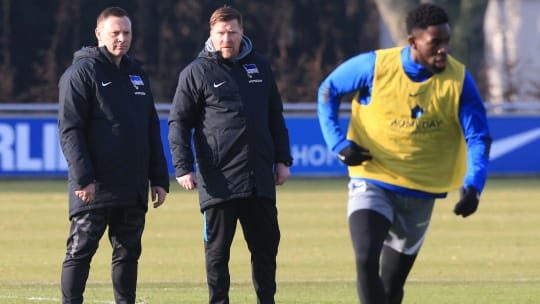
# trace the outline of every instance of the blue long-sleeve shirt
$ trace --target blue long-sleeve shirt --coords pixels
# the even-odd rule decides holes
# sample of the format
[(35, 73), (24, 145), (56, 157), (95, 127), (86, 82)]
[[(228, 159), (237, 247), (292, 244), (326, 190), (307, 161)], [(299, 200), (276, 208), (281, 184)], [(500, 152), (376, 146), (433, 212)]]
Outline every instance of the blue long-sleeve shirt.
[[(346, 61), (336, 68), (322, 83), (318, 92), (318, 114), (323, 135), (329, 149), (336, 153), (351, 144), (346, 138), (346, 130), (342, 130), (339, 121), (339, 109), (342, 96), (359, 91), (358, 102), (365, 105), (370, 103), (372, 94), (376, 57), (376, 52), (369, 52), (360, 54)], [(467, 145), (467, 170), (463, 183), (463, 187), (472, 186), (480, 192), (483, 190), (487, 176), (487, 169), (491, 139), (487, 123), (486, 114), (482, 99), (471, 75), (465, 70), (465, 77), (459, 103), (459, 117)], [(412, 60), (409, 46), (402, 48), (401, 55), (402, 66), (405, 72), (412, 81), (422, 82), (428, 79), (433, 75), (430, 70)], [(404, 188), (375, 181), (371, 181), (383, 187), (402, 193), (423, 197), (445, 197), (446, 193), (433, 194)]]

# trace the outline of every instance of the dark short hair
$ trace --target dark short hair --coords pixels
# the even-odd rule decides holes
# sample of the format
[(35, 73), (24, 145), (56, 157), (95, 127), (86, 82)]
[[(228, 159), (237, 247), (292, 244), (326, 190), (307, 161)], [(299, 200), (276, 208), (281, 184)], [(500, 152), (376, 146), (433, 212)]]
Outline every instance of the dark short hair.
[(111, 16), (118, 17), (129, 17), (127, 13), (123, 8), (117, 7), (109, 7), (105, 9), (98, 15), (97, 19), (96, 24), (98, 27), (100, 23)]
[(425, 30), (429, 26), (442, 24), (450, 22), (448, 16), (446, 12), (442, 7), (429, 3), (425, 3), (418, 6), (413, 10), (409, 12), (406, 19), (407, 33), (411, 34), (414, 29), (420, 29)]
[(226, 5), (214, 11), (210, 18), (209, 23), (211, 29), (217, 22), (225, 21), (238, 20), (238, 25), (239, 23), (240, 28), (242, 28), (242, 24), (243, 22), (241, 13), (237, 10), (231, 7), (231, 6)]

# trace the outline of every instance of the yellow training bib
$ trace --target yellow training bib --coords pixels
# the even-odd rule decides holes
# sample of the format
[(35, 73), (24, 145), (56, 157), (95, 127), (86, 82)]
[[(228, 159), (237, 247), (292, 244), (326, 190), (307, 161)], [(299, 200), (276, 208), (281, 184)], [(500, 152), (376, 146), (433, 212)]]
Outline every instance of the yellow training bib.
[(370, 105), (361, 105), (355, 97), (352, 103), (352, 113), (347, 138), (368, 149), (373, 156), (373, 160), (358, 166), (349, 166), (349, 176), (367, 178), (407, 188), (433, 193), (442, 193), (459, 187), (462, 183), (466, 168), (466, 147), (458, 112), (460, 95), (462, 91), (465, 72), (464, 66), (449, 55), (446, 69), (441, 73), (435, 74), (429, 79), (422, 83), (411, 81), (402, 68), (400, 47), (377, 51), (372, 93)]

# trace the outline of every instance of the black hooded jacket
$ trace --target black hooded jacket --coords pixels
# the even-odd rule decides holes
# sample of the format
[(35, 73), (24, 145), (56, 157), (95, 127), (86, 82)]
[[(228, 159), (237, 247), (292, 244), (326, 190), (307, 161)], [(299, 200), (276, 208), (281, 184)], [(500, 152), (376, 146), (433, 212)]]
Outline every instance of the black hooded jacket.
[[(149, 81), (139, 62), (128, 56), (124, 56), (119, 67), (112, 62), (109, 54), (104, 47), (85, 47), (75, 53), (73, 63), (62, 76), (59, 83), (59, 113), (58, 122), (61, 147), (68, 164), (69, 204), (69, 213), (70, 217), (82, 211), (106, 207), (135, 206), (147, 210), (149, 183), (153, 186), (160, 186), (169, 191), (169, 177), (160, 134), (160, 124), (151, 93)], [(95, 201), (86, 204), (73, 193), (91, 183), (96, 183)]]
[(274, 163), (291, 161), (288, 131), (283, 118), (283, 105), (268, 61), (252, 49), (251, 42), (244, 36), (240, 55), (232, 60), (224, 60), (218, 52), (214, 52), (209, 40), (198, 57), (180, 73), (172, 108), (169, 117), (169, 140), (176, 176), (178, 177), (194, 171), (194, 155), (191, 148), (192, 138), (196, 157), (197, 180), (201, 210), (213, 205), (234, 199), (248, 197), (252, 195), (275, 200)]

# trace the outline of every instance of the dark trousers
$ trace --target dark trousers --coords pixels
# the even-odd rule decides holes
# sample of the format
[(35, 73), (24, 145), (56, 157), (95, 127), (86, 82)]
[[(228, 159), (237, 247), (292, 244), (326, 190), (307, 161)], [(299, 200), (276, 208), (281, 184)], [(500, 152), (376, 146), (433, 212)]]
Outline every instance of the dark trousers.
[(226, 202), (209, 208), (204, 211), (205, 223), (205, 250), (207, 278), (209, 289), (209, 304), (224, 304), (229, 303), (229, 297), (230, 277), (228, 265), (230, 254), (230, 249), (236, 229), (237, 221), (240, 222), (246, 242), (251, 254), (252, 278), (257, 296), (257, 304), (273, 304), (276, 290), (276, 259), (280, 238), (280, 234), (277, 217), (277, 209), (274, 201), (260, 198), (251, 198)]
[(65, 259), (62, 266), (61, 283), (63, 303), (83, 303), (83, 295), (89, 273), (90, 263), (98, 247), (101, 238), (107, 226), (109, 239), (112, 247), (112, 280), (115, 300), (117, 304), (135, 303), (138, 260), (142, 251), (141, 240), (145, 223), (145, 211), (137, 208), (105, 208), (91, 211), (74, 216), (71, 220), (70, 234), (67, 241), (67, 250)]
[(402, 303), (403, 295), (403, 288), (407, 278), (416, 258), (416, 255), (406, 255), (396, 251), (391, 248), (384, 245), (384, 241), (388, 233), (391, 223), (382, 215), (374, 211), (368, 210), (360, 210), (353, 213), (349, 216), (349, 227), (355, 255), (357, 275), (357, 288), (359, 299), (361, 304), (398, 304)]

